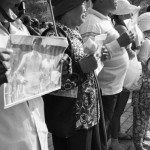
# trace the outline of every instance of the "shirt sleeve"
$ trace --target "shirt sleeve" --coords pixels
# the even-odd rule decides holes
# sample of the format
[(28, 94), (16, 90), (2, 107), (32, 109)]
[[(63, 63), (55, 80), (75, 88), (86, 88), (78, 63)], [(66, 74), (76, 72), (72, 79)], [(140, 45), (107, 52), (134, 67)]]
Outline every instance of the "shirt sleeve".
[(146, 63), (147, 60), (150, 56), (150, 40), (146, 38), (145, 41), (142, 46), (138, 55), (138, 58), (140, 62)]
[[(95, 37), (97, 35), (105, 34), (102, 32), (102, 30), (99, 24), (89, 25), (88, 26), (85, 22), (84, 24), (82, 24), (80, 28), (80, 32), (84, 42), (87, 41), (88, 38), (92, 38), (91, 39)], [(120, 46), (117, 40), (115, 40), (109, 43), (105, 44), (106, 48), (110, 53), (112, 55), (117, 52), (120, 51)]]

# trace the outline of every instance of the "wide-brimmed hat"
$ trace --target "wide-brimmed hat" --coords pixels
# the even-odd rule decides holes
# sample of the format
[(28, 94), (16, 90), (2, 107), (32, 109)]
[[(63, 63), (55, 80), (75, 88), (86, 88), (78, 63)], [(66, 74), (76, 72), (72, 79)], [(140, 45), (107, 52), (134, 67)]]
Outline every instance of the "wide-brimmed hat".
[(116, 15), (124, 15), (133, 13), (133, 14), (141, 9), (139, 8), (141, 7), (138, 7), (134, 5), (130, 4), (131, 3), (127, 0), (118, 0), (118, 4), (116, 10), (113, 12), (112, 13)]
[(143, 32), (149, 30), (150, 30), (150, 12), (146, 12), (148, 13), (144, 13), (139, 16), (138, 20), (138, 24), (140, 28)]
[(75, 8), (84, 2), (86, 0), (52, 0), (52, 5), (54, 6), (53, 10), (54, 12), (54, 16), (57, 17), (63, 15), (71, 10)]

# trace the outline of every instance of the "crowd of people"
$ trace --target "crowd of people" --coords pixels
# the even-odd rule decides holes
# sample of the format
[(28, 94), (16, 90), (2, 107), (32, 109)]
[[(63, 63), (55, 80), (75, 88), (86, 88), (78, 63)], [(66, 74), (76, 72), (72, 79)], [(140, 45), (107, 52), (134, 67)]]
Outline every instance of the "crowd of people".
[[(62, 60), (63, 64), (62, 71), (62, 88), (54, 94), (48, 94), (17, 105), (8, 109), (4, 109), (4, 83), (8, 82), (7, 78), (10, 72), (10, 59), (13, 52), (9, 49), (5, 48), (1, 49), (0, 54), (0, 133), (0, 150), (48, 150), (48, 132), (52, 133), (52, 137), (54, 150), (108, 150), (108, 144), (110, 140), (109, 148), (113, 150), (126, 150), (119, 142), (119, 139), (133, 139), (133, 145), (128, 149), (133, 150), (146, 150), (143, 143), (145, 139), (149, 140), (147, 134), (150, 116), (150, 24), (150, 14), (148, 6), (147, 12), (138, 16), (140, 8), (129, 3), (129, 0), (91, 0), (89, 6), (89, 0), (52, 0), (54, 16), (56, 23), (56, 28), (59, 36), (67, 37), (69, 45)], [(18, 11), (21, 11), (21, 7), (24, 2), (21, 0), (1, 0), (0, 7), (0, 36), (9, 36), (10, 34), (21, 35), (48, 36), (56, 36), (53, 24), (46, 25), (43, 21), (40, 25), (38, 19), (25, 15), (20, 20), (19, 15), (13, 13), (12, 8), (17, 7)], [(123, 113), (131, 92), (132, 93), (133, 119), (133, 137), (125, 133), (121, 133), (120, 126), (120, 118)], [(132, 62), (136, 57), (142, 68), (141, 73), (137, 81), (138, 88), (131, 89), (126, 87), (124, 82)], [(98, 44), (94, 40), (96, 36), (106, 34), (106, 38), (104, 41), (101, 51), (99, 53)], [(96, 75), (95, 71), (98, 67), (100, 62), (104, 64), (103, 68)], [(92, 42), (86, 47), (90, 53), (85, 53), (85, 44), (88, 40)]]

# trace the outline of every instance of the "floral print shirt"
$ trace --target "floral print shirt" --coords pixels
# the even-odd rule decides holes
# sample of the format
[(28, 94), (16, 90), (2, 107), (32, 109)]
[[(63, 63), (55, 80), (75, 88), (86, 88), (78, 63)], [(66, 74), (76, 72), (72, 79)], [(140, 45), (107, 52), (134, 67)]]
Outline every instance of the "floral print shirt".
[(132, 97), (132, 103), (133, 107), (137, 107), (142, 106), (144, 111), (145, 111), (147, 110), (150, 114), (150, 77), (149, 77), (150, 75), (146, 74), (143, 74), (142, 79), (142, 85), (139, 91), (134, 91)]
[[(76, 103), (76, 129), (82, 129), (80, 128), (88, 129), (93, 126), (97, 124), (99, 119), (99, 110), (98, 93), (97, 95), (98, 90), (96, 84), (94, 73), (90, 72), (92, 73), (87, 74), (87, 79), (83, 84), (78, 86), (78, 95)], [(75, 62), (77, 62), (81, 60), (82, 58), (86, 57), (86, 54), (84, 53), (83, 44), (82, 38), (80, 34), (77, 30), (73, 30), (66, 27), (67, 26), (61, 25), (59, 23), (59, 26), (67, 35), (70, 38), (74, 55)]]
[[(78, 96), (77, 96), (75, 109), (76, 109), (75, 115), (76, 125), (76, 129), (88, 129), (92, 127), (98, 123), (100, 117), (100, 113), (98, 97), (98, 91), (95, 76), (93, 72), (86, 74), (86, 81), (78, 86)], [(63, 30), (71, 41), (72, 48), (74, 59), (74, 60), (76, 63), (80, 61), (82, 58), (86, 57), (86, 54), (84, 53), (83, 44), (82, 38), (78, 30), (73, 30), (64, 25), (58, 23), (57, 26)]]

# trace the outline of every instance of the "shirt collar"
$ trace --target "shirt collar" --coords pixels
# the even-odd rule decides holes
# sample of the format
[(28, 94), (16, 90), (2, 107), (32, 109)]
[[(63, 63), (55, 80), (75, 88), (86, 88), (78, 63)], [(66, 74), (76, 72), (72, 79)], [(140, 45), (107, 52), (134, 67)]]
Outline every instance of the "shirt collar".
[(111, 21), (110, 17), (106, 16), (105, 16), (99, 12), (91, 8), (89, 9), (88, 10), (88, 14), (92, 14), (103, 20), (107, 20)]

